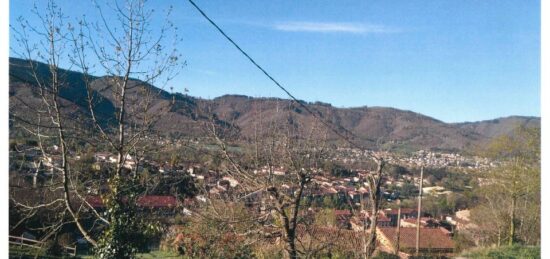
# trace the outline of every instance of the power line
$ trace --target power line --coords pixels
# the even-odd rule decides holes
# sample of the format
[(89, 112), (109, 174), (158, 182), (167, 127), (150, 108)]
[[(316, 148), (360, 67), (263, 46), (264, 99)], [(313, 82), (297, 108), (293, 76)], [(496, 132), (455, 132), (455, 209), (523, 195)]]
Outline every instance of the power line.
[[(338, 131), (332, 126), (335, 126), (349, 135), (353, 138), (357, 138), (354, 133), (344, 127), (340, 125), (335, 125), (328, 122), (320, 117), (302, 102), (293, 95), (275, 79), (263, 68), (248, 54), (230, 37), (211, 19), (208, 16), (202, 9), (195, 4), (193, 0), (188, 0), (207, 21), (212, 25), (234, 46), (254, 65), (284, 92), (294, 101), (297, 103), (309, 113), (313, 116), (334, 133), (355, 148), (364, 149), (362, 146), (352, 141), (346, 136)], [(366, 139), (373, 142), (375, 141), (371, 139)]]

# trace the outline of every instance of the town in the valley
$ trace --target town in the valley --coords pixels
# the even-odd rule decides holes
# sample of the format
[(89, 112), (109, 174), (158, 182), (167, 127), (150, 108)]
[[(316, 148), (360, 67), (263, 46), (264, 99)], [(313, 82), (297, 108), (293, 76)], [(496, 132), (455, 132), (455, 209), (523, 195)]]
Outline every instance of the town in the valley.
[[(459, 233), (475, 233), (478, 226), (470, 220), (470, 208), (472, 204), (465, 195), (471, 195), (474, 188), (484, 183), (484, 171), (496, 166), (496, 161), (477, 156), (465, 156), (455, 153), (443, 153), (420, 150), (407, 156), (386, 151), (363, 151), (351, 148), (337, 148), (331, 151), (330, 165), (311, 169), (314, 173), (306, 195), (302, 196), (304, 217), (314, 219), (319, 215), (329, 218), (325, 222), (310, 227), (329, 236), (338, 236), (338, 242), (361, 244), (360, 235), (369, 225), (369, 211), (364, 208), (369, 194), (366, 176), (374, 172), (356, 166), (367, 159), (373, 153), (382, 157), (390, 164), (381, 184), (382, 197), (376, 230), (380, 250), (392, 254), (395, 250), (399, 239), (399, 256), (410, 256), (419, 253), (423, 255), (453, 256), (456, 245), (453, 237)], [(137, 201), (141, 216), (154, 218), (163, 222), (170, 231), (150, 241), (149, 246), (176, 250), (187, 242), (196, 242), (176, 230), (183, 228), (182, 222), (199, 216), (192, 211), (208, 205), (207, 199), (222, 198), (229, 193), (235, 197), (246, 197), (246, 210), (253, 212), (265, 209), (262, 201), (272, 198), (267, 191), (248, 193), (239, 188), (241, 184), (238, 178), (209, 165), (211, 163), (168, 161), (145, 156), (138, 161), (135, 157), (127, 156), (123, 165), (128, 172), (135, 170), (138, 164), (137, 173), (159, 179), (158, 186), (140, 196)], [(61, 162), (58, 145), (47, 147), (48, 159), (43, 158), (38, 147), (28, 144), (13, 144), (10, 149), (11, 161), (22, 161), (11, 165), (13, 179), (20, 178), (28, 179), (34, 185), (47, 183)], [(70, 159), (87, 163), (89, 168), (98, 174), (118, 161), (112, 152), (92, 152), (84, 154), (72, 153)], [(105, 210), (101, 195), (106, 186), (90, 184), (85, 190), (85, 201), (94, 209), (100, 212)], [(274, 177), (284, 178), (288, 174), (284, 167), (263, 166), (253, 169), (253, 175), (264, 176), (270, 174)], [(180, 181), (193, 186), (195, 193), (184, 194), (170, 191), (170, 183)], [(37, 239), (32, 230), (21, 227), (14, 232), (27, 238)], [(184, 144), (164, 139), (157, 142), (161, 146), (170, 143), (181, 148)], [(283, 184), (286, 193), (295, 191), (295, 186)], [(76, 243), (85, 247), (86, 240), (76, 235)], [(298, 228), (298, 235), (309, 235), (305, 229)], [(420, 193), (420, 173), (421, 167), (423, 171), (422, 188)], [(190, 145), (199, 146), (199, 141), (186, 141)], [(421, 194), (423, 205), (419, 207), (418, 200)], [(275, 237), (273, 243), (281, 242), (280, 237)], [(441, 201), (445, 201), (445, 206), (441, 206)], [(416, 238), (417, 232), (419, 236), (418, 244)]]

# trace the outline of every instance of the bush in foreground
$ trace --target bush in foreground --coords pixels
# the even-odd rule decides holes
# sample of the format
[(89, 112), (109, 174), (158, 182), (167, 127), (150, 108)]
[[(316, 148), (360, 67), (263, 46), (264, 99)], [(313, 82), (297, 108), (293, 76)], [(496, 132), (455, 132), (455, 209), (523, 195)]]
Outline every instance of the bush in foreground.
[(465, 251), (461, 256), (468, 258), (497, 258), (502, 259), (525, 258), (541, 258), (539, 246), (525, 246), (515, 245), (513, 246), (507, 246), (492, 248), (481, 248)]

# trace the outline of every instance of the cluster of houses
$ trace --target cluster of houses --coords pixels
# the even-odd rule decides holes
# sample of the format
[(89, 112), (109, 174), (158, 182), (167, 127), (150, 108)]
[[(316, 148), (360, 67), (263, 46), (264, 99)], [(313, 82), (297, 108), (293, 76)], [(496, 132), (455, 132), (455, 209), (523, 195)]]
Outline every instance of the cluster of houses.
[[(94, 154), (94, 158), (96, 162), (95, 166), (98, 170), (100, 167), (100, 163), (109, 163), (113, 164), (117, 163), (118, 159), (118, 157), (110, 153), (104, 152), (99, 152)], [(127, 154), (122, 160), (123, 160), (123, 167), (127, 169), (131, 170), (135, 168), (137, 163), (136, 159), (131, 156), (131, 155)]]
[(497, 166), (497, 162), (492, 161), (487, 158), (476, 156), (467, 157), (456, 153), (444, 153), (428, 151), (424, 150), (421, 150), (414, 153), (410, 156), (406, 158), (401, 159), (397, 160), (406, 164), (416, 164), (417, 166), (424, 165), (435, 168), (454, 167), (458, 168), (477, 169), (484, 169)]
[[(396, 209), (387, 209), (379, 211), (377, 226), (377, 235), (379, 246), (381, 251), (394, 253), (399, 241), (399, 250), (398, 255), (404, 259), (416, 253), (416, 235), (418, 210), (410, 208), (402, 208), (400, 212)], [(423, 255), (446, 256), (452, 255), (454, 251), (454, 243), (452, 239), (453, 232), (461, 223), (456, 222), (456, 217), (448, 217), (442, 220), (424, 216), (420, 218), (420, 230), (419, 253)], [(347, 197), (357, 205), (368, 196), (368, 190), (363, 180), (369, 172), (361, 170), (356, 176), (340, 178), (321, 173), (314, 176), (312, 180), (312, 189), (310, 195), (314, 198), (323, 198), (327, 197), (336, 198)], [(332, 232), (349, 237), (360, 237), (359, 233), (370, 223), (368, 219), (369, 213), (365, 212), (358, 215), (353, 215), (352, 211), (333, 209), (337, 224), (336, 228), (318, 226), (314, 232)], [(206, 182), (210, 184), (209, 194), (219, 194), (238, 186), (240, 182), (229, 176), (217, 177), (215, 171), (201, 175), (206, 177)], [(264, 167), (255, 171), (256, 174), (265, 174), (269, 173), (280, 176), (286, 175), (284, 168), (268, 168)], [(425, 189), (424, 192), (433, 194), (435, 190)], [(190, 170), (196, 178), (200, 175), (194, 170)], [(386, 197), (391, 199), (391, 193), (386, 193)], [(397, 232), (398, 218), (400, 227)], [(262, 196), (256, 193), (258, 200)], [(311, 229), (306, 233), (311, 236)], [(286, 186), (290, 191), (293, 187)], [(396, 238), (399, 233), (399, 239)]]
[[(204, 180), (208, 191), (212, 194), (221, 194), (239, 185), (237, 180), (229, 176), (223, 176), (218, 172), (206, 169), (200, 165), (192, 165), (188, 167), (178, 166), (171, 166), (166, 163), (160, 163), (155, 161), (141, 160), (140, 167), (153, 169), (153, 171), (165, 174), (178, 173), (189, 173), (189, 175), (198, 180)], [(341, 178), (332, 176), (317, 169), (312, 169), (319, 171), (313, 180), (317, 187), (314, 195), (320, 197), (348, 195), (357, 203), (360, 197), (367, 194), (366, 186), (362, 186), (358, 183), (369, 173), (360, 171), (354, 176)], [(54, 145), (48, 148), (49, 156), (44, 158), (39, 154), (41, 150), (30, 149), (24, 153), (28, 156), (33, 155), (33, 157), (27, 159), (29, 168), (35, 168), (46, 173), (56, 167), (59, 167), (61, 160), (57, 146)], [(383, 184), (382, 188), (385, 198), (391, 200), (398, 197), (398, 193), (394, 193), (390, 191), (386, 191), (387, 187), (392, 186), (400, 187), (407, 183), (412, 183), (418, 186), (418, 177), (409, 175), (399, 175), (399, 179), (387, 179)], [(105, 152), (98, 152), (93, 155), (95, 161), (93, 167), (98, 170), (105, 166), (111, 166), (117, 162), (117, 156), (111, 153)], [(437, 160), (441, 159), (445, 160), (462, 159), (463, 157), (457, 154), (442, 154), (423, 151), (419, 151), (412, 156), (433, 159)], [(259, 175), (271, 174), (275, 176), (284, 176), (286, 172), (285, 168), (264, 166), (253, 171)], [(360, 151), (355, 149), (345, 148), (337, 148), (337, 158), (345, 157), (350, 158), (362, 156), (371, 151)], [(430, 186), (426, 178), (423, 183), (428, 184), (423, 191), (425, 194), (444, 195), (451, 193), (442, 187)], [(136, 158), (128, 154), (123, 160), (123, 164), (124, 168), (131, 170), (135, 169), (138, 162)], [(388, 161), (400, 159), (387, 152), (378, 152), (383, 156), (387, 157)], [(81, 158), (76, 155), (71, 158), (77, 160)]]
[(487, 158), (476, 156), (466, 156), (456, 153), (447, 153), (421, 150), (413, 153), (407, 156), (399, 155), (385, 151), (365, 151), (354, 148), (338, 148), (334, 158), (335, 161), (341, 161), (345, 163), (353, 163), (359, 161), (372, 154), (383, 158), (390, 163), (410, 167), (415, 167), (424, 166), (434, 168), (439, 168), (450, 167), (464, 169), (484, 169), (497, 166), (497, 162), (491, 161)]
[[(143, 161), (148, 166), (163, 174), (185, 173), (204, 184), (207, 193), (196, 196), (194, 201), (186, 200), (180, 200), (176, 197), (171, 195), (145, 195), (138, 198), (136, 204), (141, 211), (167, 217), (182, 213), (189, 216), (191, 212), (185, 208), (194, 202), (206, 202), (206, 195), (218, 195), (235, 190), (241, 183), (233, 177), (205, 168), (200, 165), (182, 166), (170, 166), (152, 161)], [(397, 252), (401, 258), (413, 255), (416, 251), (416, 234), (418, 213), (416, 209), (404, 208), (399, 212), (395, 209), (387, 209), (379, 211), (377, 229), (379, 246), (381, 250), (393, 253)], [(336, 177), (323, 172), (319, 169), (311, 169), (317, 172), (312, 179), (312, 188), (308, 194), (314, 199), (321, 199), (330, 198), (338, 200), (344, 198), (348, 199), (356, 205), (368, 197), (368, 189), (364, 180), (370, 172), (366, 171), (359, 171), (349, 177)], [(469, 219), (465, 215), (460, 214), (440, 220), (429, 217), (420, 217), (420, 228), (419, 251), (423, 254), (427, 254), (445, 256), (453, 253), (454, 244), (451, 238), (454, 230), (468, 226)], [(417, 164), (417, 162), (428, 163), (433, 166), (461, 165), (469, 161), (457, 154), (439, 154), (422, 151), (409, 158), (397, 158), (387, 153), (382, 154), (389, 158), (389, 162), (403, 162)], [(343, 229), (350, 232), (349, 237), (360, 236), (355, 233), (365, 230), (370, 215), (366, 212), (355, 215), (349, 210), (340, 210), (334, 209), (334, 214), (338, 224), (338, 229)], [(398, 180), (388, 180), (383, 183), (382, 190), (385, 199), (390, 200), (398, 199), (398, 194), (386, 191), (388, 185), (401, 186), (406, 182), (418, 182), (418, 178), (403, 174)], [(117, 157), (111, 153), (99, 152), (94, 154), (94, 165), (100, 167), (106, 164), (113, 164), (117, 162)], [(276, 177), (287, 175), (287, 171), (280, 167), (269, 167), (265, 166), (252, 171), (259, 176), (270, 174)], [(105, 206), (99, 195), (93, 193), (85, 199), (90, 206), (99, 211), (104, 210)], [(49, 160), (39, 159), (41, 164), (34, 167), (55, 167), (59, 162), (56, 158), (56, 147), (52, 147)], [(424, 187), (423, 192), (427, 194), (442, 195), (449, 194), (441, 187)], [(133, 157), (129, 155), (124, 158), (124, 167), (131, 170), (135, 168), (138, 161)], [(345, 159), (361, 156), (365, 153), (352, 149), (337, 149), (344, 154), (348, 153)], [(488, 160), (476, 161), (475, 166), (491, 166)], [(283, 185), (287, 190), (292, 191), (293, 187)], [(325, 228), (318, 231), (330, 231)], [(248, 201), (254, 200), (253, 195)]]
[[(442, 257), (451, 256), (454, 252), (455, 245), (452, 239), (453, 232), (456, 228), (457, 222), (453, 221), (451, 215), (442, 221), (431, 217), (422, 217), (418, 221), (418, 210), (410, 208), (403, 208), (401, 209), (386, 209), (379, 211), (377, 226), (377, 238), (380, 250), (389, 253), (398, 255), (402, 258), (408, 258), (416, 254), (416, 238), (418, 222), (420, 223), (419, 232), (418, 254), (424, 255)], [(360, 212), (355, 215), (349, 210), (333, 210), (338, 226), (345, 229), (358, 232), (366, 230), (370, 224), (368, 212)]]

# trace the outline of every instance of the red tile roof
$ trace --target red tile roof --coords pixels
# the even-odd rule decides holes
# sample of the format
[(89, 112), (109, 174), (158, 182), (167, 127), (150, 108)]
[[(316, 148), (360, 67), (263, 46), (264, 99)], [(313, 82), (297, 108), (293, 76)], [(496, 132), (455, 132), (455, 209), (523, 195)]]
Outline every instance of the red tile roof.
[[(382, 211), (379, 211), (378, 216), (378, 221), (391, 221), (391, 219), (385, 215)], [(362, 213), (361, 217), (370, 217), (371, 213), (369, 212), (365, 212), (367, 213)]]
[[(417, 210), (412, 208), (401, 208), (401, 214), (416, 214), (417, 212)], [(384, 213), (387, 215), (397, 215), (398, 213), (398, 209), (390, 209), (388, 210), (384, 210)]]
[[(450, 237), (445, 233), (441, 230), (437, 228), (420, 228), (420, 238), (419, 247), (425, 249), (454, 249), (454, 243)], [(408, 227), (404, 227), (400, 229), (400, 247), (404, 249), (416, 247), (416, 228)], [(396, 235), (396, 227), (380, 227), (378, 229), (379, 233), (384, 235), (386, 239), (393, 243)]]
[[(421, 225), (425, 225), (431, 223), (436, 223), (434, 219), (429, 217), (421, 217), (420, 220)], [(416, 224), (417, 222), (417, 218), (408, 218), (406, 219), (401, 219), (404, 221), (410, 223)]]

